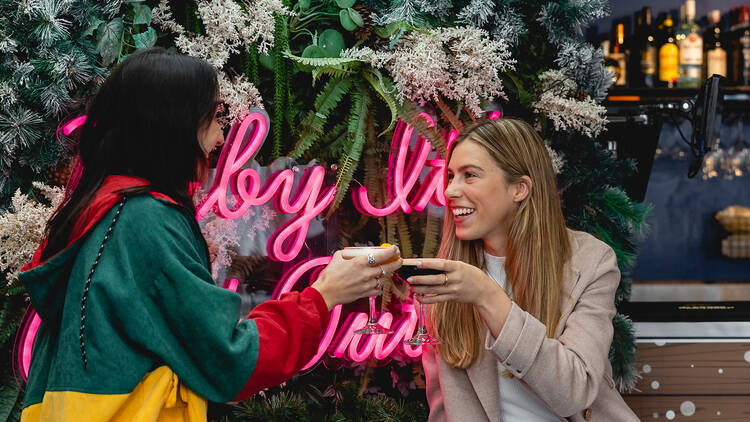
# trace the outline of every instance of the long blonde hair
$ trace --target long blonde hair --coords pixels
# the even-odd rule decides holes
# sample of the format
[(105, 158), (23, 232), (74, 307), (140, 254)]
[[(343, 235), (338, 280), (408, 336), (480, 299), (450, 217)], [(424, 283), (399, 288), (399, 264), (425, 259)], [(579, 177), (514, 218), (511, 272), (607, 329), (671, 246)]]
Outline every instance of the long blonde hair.
[[(551, 161), (546, 147), (536, 131), (524, 121), (506, 118), (480, 121), (467, 128), (455, 142), (445, 162), (449, 163), (456, 146), (465, 141), (476, 142), (486, 150), (502, 170), (507, 183), (518, 183), (524, 175), (533, 180), (530, 195), (521, 202), (507, 233), (506, 273), (516, 304), (546, 325), (548, 337), (553, 337), (559, 319), (563, 272), (572, 252), (562, 211)], [(485, 329), (478, 312), (472, 304), (451, 302), (445, 302), (432, 306), (429, 319), (431, 328), (443, 342), (437, 346), (438, 352), (447, 363), (455, 367), (468, 368), (480, 357)], [(456, 238), (453, 213), (446, 207), (443, 234), (437, 257), (465, 262), (485, 269), (483, 239), (463, 240)]]

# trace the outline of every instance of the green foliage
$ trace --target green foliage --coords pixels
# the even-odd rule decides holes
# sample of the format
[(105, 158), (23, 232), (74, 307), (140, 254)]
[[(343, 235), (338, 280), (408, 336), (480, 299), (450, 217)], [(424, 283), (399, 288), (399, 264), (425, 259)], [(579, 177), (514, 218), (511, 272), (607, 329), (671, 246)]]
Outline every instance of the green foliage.
[(293, 158), (298, 159), (310, 148), (313, 147), (323, 134), (323, 129), (329, 118), (332, 110), (337, 106), (343, 97), (350, 90), (352, 83), (350, 79), (331, 78), (328, 82), (317, 96), (314, 103), (315, 111), (309, 111), (301, 125), (301, 137), (289, 155)]
[(613, 373), (613, 377), (621, 391), (631, 390), (635, 385), (640, 377), (637, 370), (632, 370), (636, 363), (635, 342), (635, 333), (632, 322), (627, 316), (617, 313), (613, 319), (614, 333), (612, 342), (609, 353), (609, 359), (612, 364)]
[[(224, 411), (224, 416), (215, 418), (220, 421), (254, 422), (267, 421), (297, 421), (301, 422), (336, 421), (346, 422), (363, 421), (371, 422), (426, 421), (428, 412), (424, 396), (404, 398), (395, 398), (392, 394), (370, 393), (360, 394), (357, 378), (350, 370), (343, 369), (333, 372), (322, 366), (309, 374), (292, 379), (283, 387), (275, 387), (265, 391)], [(383, 376), (390, 380), (393, 372), (391, 365), (374, 369), (374, 377)]]
[(347, 138), (345, 148), (346, 152), (339, 163), (339, 169), (336, 182), (337, 193), (329, 210), (329, 215), (342, 202), (348, 191), (348, 187), (357, 168), (360, 159), (361, 153), (366, 141), (365, 135), (367, 115), (371, 100), (370, 95), (367, 89), (360, 84), (352, 94), (352, 108), (350, 112), (347, 127)]

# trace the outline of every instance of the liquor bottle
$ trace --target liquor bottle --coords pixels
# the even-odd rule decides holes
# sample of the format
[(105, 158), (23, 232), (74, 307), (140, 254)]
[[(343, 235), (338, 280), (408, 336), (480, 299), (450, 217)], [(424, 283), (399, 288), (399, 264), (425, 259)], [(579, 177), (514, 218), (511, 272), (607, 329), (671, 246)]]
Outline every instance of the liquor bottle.
[(616, 81), (620, 78), (620, 74), (621, 72), (619, 64), (616, 60), (611, 57), (610, 46), (610, 41), (607, 39), (601, 41), (600, 46), (604, 56), (604, 64), (605, 70), (612, 74), (612, 84), (614, 85)]
[(610, 58), (617, 61), (619, 69), (619, 74), (618, 74), (614, 84), (618, 86), (624, 86), (627, 82), (627, 72), (626, 64), (627, 58), (625, 48), (624, 23), (617, 23), (614, 27), (613, 36), (610, 53)]
[(666, 86), (670, 88), (674, 87), (679, 77), (679, 49), (676, 43), (672, 18), (668, 13), (664, 21), (664, 30), (665, 38), (664, 42), (659, 49), (659, 80), (661, 86)]
[(732, 30), (729, 37), (729, 49), (731, 56), (731, 68), (730, 77), (733, 84), (738, 85), (750, 85), (750, 12), (747, 6), (741, 6), (735, 11), (736, 23), (732, 26)]
[(704, 34), (704, 52), (705, 50), (704, 61), (706, 64), (706, 78), (710, 77), (715, 74), (726, 77), (727, 75), (727, 54), (725, 49), (723, 48), (720, 25), (721, 15), (719, 10), (712, 10), (708, 15), (708, 26)]
[[(641, 12), (641, 34), (638, 40), (638, 56), (640, 60), (640, 75), (638, 85), (646, 87), (655, 87), (657, 59), (657, 53), (656, 42), (651, 20), (651, 9), (648, 7), (644, 7)], [(635, 49), (633, 53), (635, 56)]]
[(676, 36), (678, 41), (679, 49), (679, 74), (678, 87), (700, 88), (701, 81), (703, 60), (703, 42), (702, 37), (699, 32), (701, 28), (694, 22), (695, 14), (695, 0), (686, 0), (684, 7), (684, 18)]
[(628, 56), (627, 68), (628, 78), (628, 87), (643, 87), (640, 60), (640, 47), (643, 36), (643, 18), (642, 11), (638, 10), (633, 15), (634, 29), (632, 35), (626, 39), (626, 44), (628, 45), (630, 53)]

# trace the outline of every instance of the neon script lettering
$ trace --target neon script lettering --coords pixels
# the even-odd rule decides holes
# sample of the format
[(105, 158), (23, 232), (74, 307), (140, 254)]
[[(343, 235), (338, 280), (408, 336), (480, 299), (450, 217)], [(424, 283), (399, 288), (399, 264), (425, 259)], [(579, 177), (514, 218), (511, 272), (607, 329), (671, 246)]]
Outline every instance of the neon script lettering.
[[(357, 313), (350, 321), (344, 330), (341, 338), (333, 349), (333, 355), (339, 358), (347, 357), (355, 361), (360, 362), (367, 359), (371, 356), (381, 360), (386, 358), (400, 346), (406, 355), (417, 358), (422, 352), (422, 346), (413, 347), (402, 343), (406, 339), (411, 338), (414, 334), (418, 319), (417, 315), (412, 304), (402, 305), (401, 320), (396, 324), (398, 328), (390, 336), (382, 334), (369, 336), (365, 342), (364, 346), (360, 346), (363, 335), (353, 333), (364, 327), (368, 318), (366, 313)], [(280, 281), (280, 286), (274, 294), (274, 298), (278, 298), (285, 293), (289, 292), (305, 273), (324, 267), (330, 262), (331, 257), (319, 257), (301, 263), (291, 270)], [(338, 329), (341, 317), (342, 306), (337, 304), (332, 311), (328, 326), (319, 345), (317, 352), (303, 369), (308, 369), (317, 363), (329, 349)], [(391, 313), (387, 312), (380, 315), (379, 322), (386, 327), (391, 327), (395, 318)], [(318, 278), (315, 273), (310, 279)]]
[[(304, 243), (311, 221), (325, 210), (335, 198), (335, 187), (323, 187), (325, 169), (319, 165), (307, 170), (296, 193), (292, 193), (294, 173), (288, 169), (274, 173), (261, 188), (260, 176), (255, 170), (243, 167), (262, 146), (268, 131), (268, 121), (263, 113), (255, 112), (247, 115), (240, 124), (233, 126), (226, 139), (217, 167), (217, 177), (206, 200), (198, 207), (196, 216), (199, 221), (213, 209), (219, 217), (232, 219), (241, 217), (250, 207), (263, 205), (272, 199), (278, 211), (298, 216), (274, 233), (267, 247), (269, 256), (280, 261), (291, 261), (298, 255)], [(388, 203), (380, 207), (372, 206), (365, 187), (353, 191), (354, 204), (362, 213), (372, 216), (384, 216), (400, 211), (408, 213), (413, 210), (422, 211), (429, 202), (442, 207), (446, 203), (444, 194), (445, 158), (427, 159), (433, 147), (425, 137), (418, 137), (416, 150), (409, 159), (409, 147), (414, 128), (399, 120), (392, 141), (392, 152), (389, 157)], [(369, 336), (361, 347), (362, 336), (353, 332), (365, 326), (367, 316), (363, 313), (356, 314), (349, 322), (333, 351), (333, 356), (362, 361), (373, 355), (376, 359), (384, 359), (400, 346), (407, 356), (416, 357), (421, 355), (422, 348), (402, 344), (404, 339), (412, 337), (417, 323), (417, 316), (412, 304), (402, 305), (402, 316), (397, 322), (388, 311), (380, 316), (380, 323), (387, 327), (396, 326), (394, 334)], [(23, 329), (16, 356), (24, 379), (28, 376), (33, 343), (41, 321), (38, 315), (32, 312)], [(320, 257), (302, 263), (281, 280), (274, 297), (290, 291), (306, 271), (327, 265), (331, 257)], [(316, 364), (330, 347), (340, 321), (341, 305), (333, 309), (330, 321), (316, 354), (304, 369)], [(80, 116), (62, 125), (61, 129), (66, 136), (84, 124), (87, 116)], [(412, 200), (408, 200), (426, 165), (432, 168)], [(458, 134), (457, 130), (447, 132), (447, 148), (450, 149)], [(238, 286), (238, 279), (228, 279), (223, 286), (236, 292)], [(436, 123), (428, 113), (420, 113), (429, 126), (433, 127)], [(501, 111), (492, 111), (487, 115), (491, 119), (503, 117)], [(232, 209), (227, 202), (228, 191), (232, 193), (235, 203)]]

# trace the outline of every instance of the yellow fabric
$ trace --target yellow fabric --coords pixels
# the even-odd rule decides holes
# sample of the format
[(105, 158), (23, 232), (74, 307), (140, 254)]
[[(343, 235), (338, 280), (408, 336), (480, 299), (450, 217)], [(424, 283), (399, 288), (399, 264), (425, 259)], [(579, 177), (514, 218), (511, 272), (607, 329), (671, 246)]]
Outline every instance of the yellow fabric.
[(22, 413), (21, 422), (102, 422), (106, 421), (117, 422), (207, 422), (207, 401), (180, 382), (176, 374), (168, 366), (162, 366), (147, 374), (130, 394), (95, 394), (67, 391), (46, 391), (42, 402), (25, 408)]

